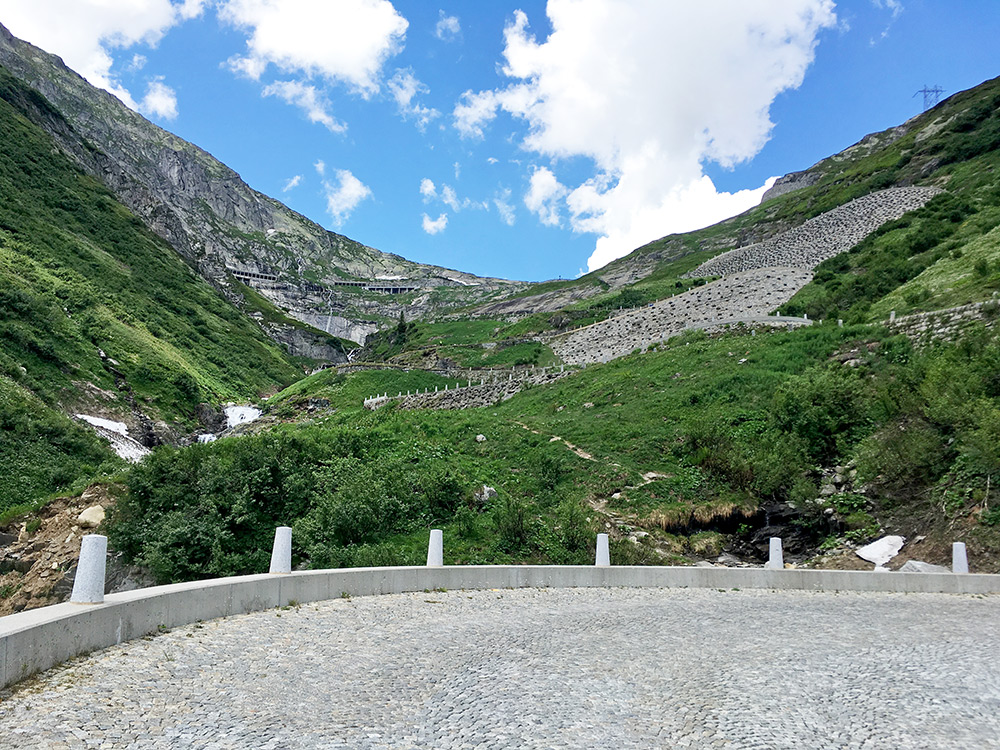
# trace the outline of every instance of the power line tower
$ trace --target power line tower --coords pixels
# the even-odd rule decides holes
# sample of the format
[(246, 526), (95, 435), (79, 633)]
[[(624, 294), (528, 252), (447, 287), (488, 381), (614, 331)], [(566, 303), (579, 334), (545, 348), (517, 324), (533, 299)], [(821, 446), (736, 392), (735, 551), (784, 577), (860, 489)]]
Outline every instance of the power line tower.
[(914, 95), (922, 94), (924, 104), (923, 109), (925, 111), (937, 105), (944, 91), (940, 86), (936, 85), (933, 88), (929, 87), (925, 84), (924, 88), (917, 91)]

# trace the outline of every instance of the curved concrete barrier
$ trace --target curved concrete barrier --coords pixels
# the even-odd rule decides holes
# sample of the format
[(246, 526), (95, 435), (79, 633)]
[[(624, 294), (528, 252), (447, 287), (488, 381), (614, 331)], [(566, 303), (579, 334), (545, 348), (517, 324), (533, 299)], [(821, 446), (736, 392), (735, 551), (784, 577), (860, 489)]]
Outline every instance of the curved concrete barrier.
[(449, 566), (441, 567), (362, 568), (296, 572), (280, 576), (263, 574), (168, 585), (108, 595), (102, 604), (83, 606), (67, 602), (0, 618), (0, 687), (5, 687), (76, 656), (185, 624), (287, 605), (350, 596), (398, 593), (438, 589), (480, 589), (534, 587), (579, 587), (746, 588), (979, 594), (1000, 593), (1000, 575), (845, 571), (779, 570), (755, 568), (542, 566)]

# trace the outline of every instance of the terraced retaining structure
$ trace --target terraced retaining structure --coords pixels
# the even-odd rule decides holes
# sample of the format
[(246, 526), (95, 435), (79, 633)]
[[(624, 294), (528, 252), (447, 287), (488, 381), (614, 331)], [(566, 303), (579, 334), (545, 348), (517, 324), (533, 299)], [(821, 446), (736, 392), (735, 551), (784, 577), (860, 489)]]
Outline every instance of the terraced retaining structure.
[(900, 218), (907, 212), (920, 208), (942, 191), (934, 187), (900, 187), (879, 191), (863, 196), (813, 218), (796, 227), (768, 240), (728, 251), (712, 258), (684, 275), (692, 278), (723, 275), (774, 266), (783, 266), (811, 270), (821, 262), (853, 247), (885, 223)]
[(563, 361), (570, 364), (605, 362), (668, 339), (686, 330), (721, 325), (722, 321), (751, 320), (768, 324), (769, 313), (788, 300), (812, 278), (811, 272), (792, 268), (764, 268), (738, 273), (657, 302), (571, 332), (555, 336), (546, 342)]
[(302, 571), (284, 575), (263, 574), (168, 585), (108, 595), (103, 604), (85, 605), (65, 603), (0, 617), (0, 687), (4, 687), (80, 655), (185, 624), (288, 605), (353, 596), (456, 589), (615, 587), (749, 589), (987, 594), (1000, 593), (1000, 575), (967, 574), (792, 570), (745, 568), (586, 566), (443, 566)]

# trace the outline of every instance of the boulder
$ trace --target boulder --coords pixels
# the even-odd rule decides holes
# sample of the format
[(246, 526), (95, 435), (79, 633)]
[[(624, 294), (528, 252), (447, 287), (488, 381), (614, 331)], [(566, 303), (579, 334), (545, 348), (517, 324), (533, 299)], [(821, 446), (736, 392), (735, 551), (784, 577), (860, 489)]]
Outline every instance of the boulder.
[(474, 494), (474, 498), (479, 505), (484, 505), (497, 496), (498, 494), (495, 488), (485, 485), (483, 485), (481, 490), (477, 490)]
[(476, 438), (476, 442), (481, 443), (485, 442), (487, 439), (485, 435), (481, 434), (477, 434)]
[(100, 525), (105, 518), (105, 512), (104, 507), (98, 504), (89, 507), (80, 513), (77, 519), (78, 524), (83, 528), (94, 528)]

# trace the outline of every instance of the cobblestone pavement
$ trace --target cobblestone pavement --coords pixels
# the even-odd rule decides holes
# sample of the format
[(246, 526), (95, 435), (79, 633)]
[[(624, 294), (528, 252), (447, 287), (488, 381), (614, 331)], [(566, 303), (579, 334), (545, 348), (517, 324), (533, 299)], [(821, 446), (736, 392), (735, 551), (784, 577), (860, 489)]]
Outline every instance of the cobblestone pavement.
[(1000, 672), (995, 649), (1000, 636), (1000, 598), (942, 595), (641, 589), (529, 589), (473, 592), (449, 591), (339, 600), (197, 624), (92, 654), (0, 694), (0, 748), (122, 747), (277, 748), (990, 748), (1000, 747)]

